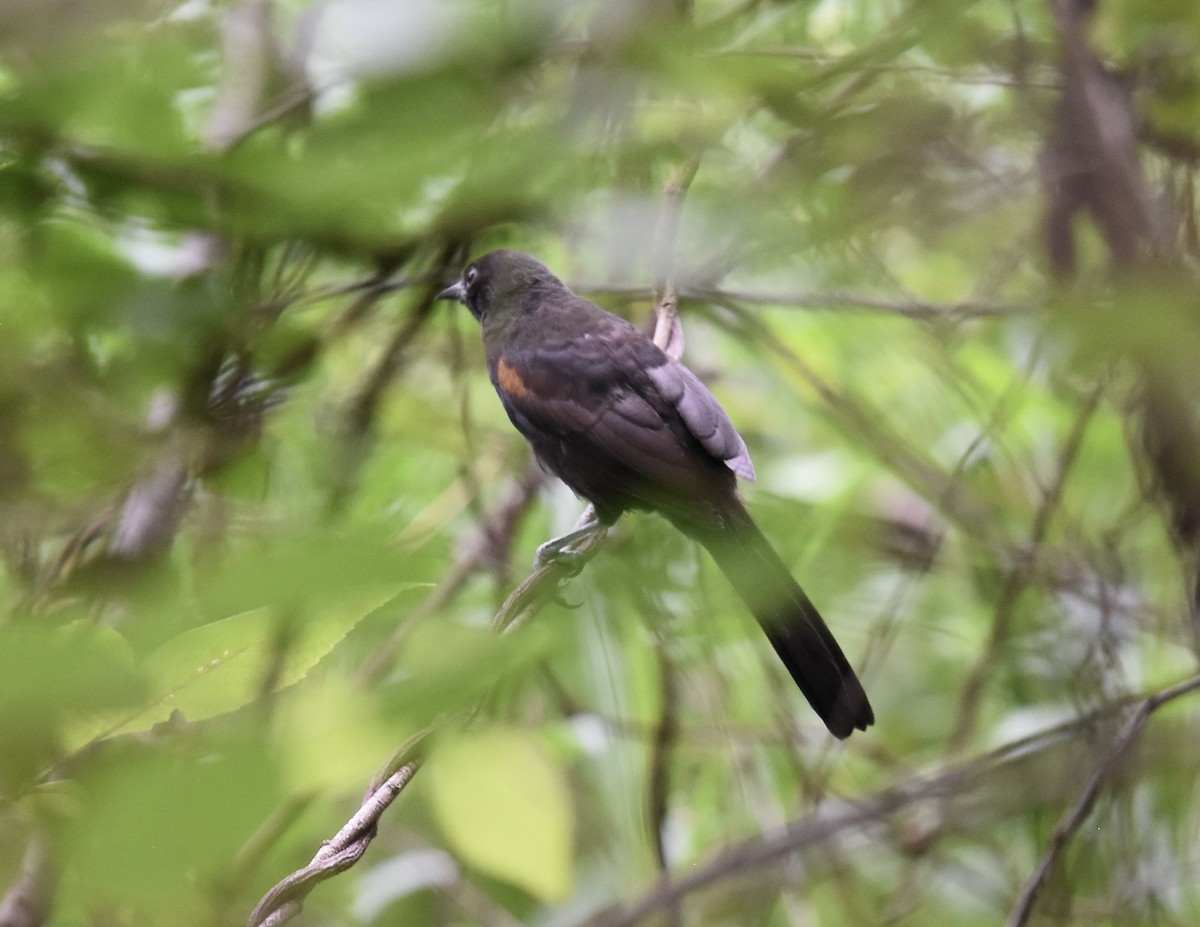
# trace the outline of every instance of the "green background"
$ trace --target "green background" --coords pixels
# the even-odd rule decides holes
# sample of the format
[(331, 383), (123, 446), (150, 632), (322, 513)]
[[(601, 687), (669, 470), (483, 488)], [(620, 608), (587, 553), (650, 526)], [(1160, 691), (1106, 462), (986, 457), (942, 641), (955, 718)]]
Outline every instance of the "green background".
[[(1197, 376), (1195, 166), (1200, 158), (1200, 14), (1193, 3), (1111, 0), (1082, 28), (1095, 87), (1114, 91), (1100, 115), (1152, 215), (1131, 268), (1095, 209), (1116, 196), (1111, 175), (1066, 220), (1075, 266), (1054, 268), (1048, 236), (1065, 143), (1068, 178), (1102, 168), (1105, 155), (1060, 91), (1065, 4), (952, 0), (776, 2), (158, 2), (9, 0), (0, 20), (0, 895), (42, 880), (54, 925), (241, 924), (269, 886), (307, 862), (353, 813), (368, 782), (402, 743), (432, 724), (423, 766), (356, 867), (315, 889), (299, 922), (338, 924), (995, 924), (1008, 917), (1058, 824), (1099, 772), (1096, 806), (1054, 859), (1032, 923), (1186, 924), (1197, 921), (1197, 698), (1164, 705), (1126, 753), (1113, 751), (1129, 702), (1196, 674), (1195, 541), (1190, 524)], [(760, 479), (744, 488), (749, 508), (828, 619), (870, 692), (878, 724), (839, 745), (809, 711), (714, 564), (657, 518), (631, 514), (560, 596), (502, 639), (489, 627), (542, 541), (574, 524), (583, 504), (537, 470), (488, 385), (476, 323), (462, 307), (432, 299), (472, 257), (495, 246), (531, 251), (578, 291), (643, 325), (668, 281), (679, 293), (687, 362), (713, 389), (747, 440)], [(634, 909), (665, 873), (698, 882), (638, 920)]]

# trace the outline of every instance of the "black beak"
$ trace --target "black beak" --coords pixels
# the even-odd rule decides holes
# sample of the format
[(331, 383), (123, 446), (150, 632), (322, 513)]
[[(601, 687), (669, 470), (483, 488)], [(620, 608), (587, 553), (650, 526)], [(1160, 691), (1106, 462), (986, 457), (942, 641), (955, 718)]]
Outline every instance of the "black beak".
[(442, 291), (438, 295), (437, 299), (452, 299), (465, 303), (466, 289), (462, 281), (460, 280), (451, 286)]

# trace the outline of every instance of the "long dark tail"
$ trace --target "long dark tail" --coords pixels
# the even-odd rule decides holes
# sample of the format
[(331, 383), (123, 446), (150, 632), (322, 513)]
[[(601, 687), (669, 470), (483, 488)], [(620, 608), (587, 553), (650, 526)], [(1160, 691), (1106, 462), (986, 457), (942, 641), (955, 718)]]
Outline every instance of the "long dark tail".
[(744, 508), (738, 503), (719, 523), (701, 525), (674, 520), (679, 528), (705, 546), (760, 624), (779, 657), (806, 698), (834, 736), (846, 739), (855, 729), (864, 730), (874, 722), (874, 714), (862, 686), (826, 623)]

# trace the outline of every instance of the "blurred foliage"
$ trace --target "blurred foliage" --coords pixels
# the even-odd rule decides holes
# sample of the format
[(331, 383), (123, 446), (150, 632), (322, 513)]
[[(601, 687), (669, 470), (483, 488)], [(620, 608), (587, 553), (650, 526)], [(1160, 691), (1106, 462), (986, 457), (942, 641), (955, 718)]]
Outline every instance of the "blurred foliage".
[[(357, 868), (318, 888), (301, 916), (307, 923), (576, 924), (761, 833), (962, 768), (952, 788), (811, 844), (790, 862), (730, 872), (684, 900), (676, 924), (997, 923), (1113, 742), (1124, 701), (1195, 674), (1200, 453), (1195, 165), (1200, 162), (1200, 11), (1180, 0), (1101, 0), (1086, 38), (1134, 119), (1133, 175), (1144, 175), (1157, 218), (1157, 262), (1120, 275), (1094, 201), (1067, 219), (1074, 273), (1051, 273), (1044, 194), (1064, 145), (1059, 63), (1067, 3), (942, 0), (614, 0), (326, 0), (9, 0), (0, 16), (0, 895), (37, 881), (54, 925), (240, 924), (269, 885), (305, 863), (353, 812), (367, 780), (410, 736), (437, 725), (430, 758)], [(435, 296), (473, 255), (500, 245), (534, 252), (577, 289), (642, 324), (667, 278), (679, 289), (689, 365), (708, 380), (747, 439), (761, 478), (745, 491), (754, 514), (828, 617), (870, 692), (879, 723), (837, 746), (802, 702), (722, 577), (663, 522), (631, 514), (558, 602), (501, 638), (488, 625), (543, 539), (572, 524), (582, 506), (560, 487), (530, 477), (528, 452), (490, 392), (474, 320)], [(1195, 697), (1158, 711), (1056, 863), (1036, 911), (1056, 923), (1194, 923), (1198, 920)]]

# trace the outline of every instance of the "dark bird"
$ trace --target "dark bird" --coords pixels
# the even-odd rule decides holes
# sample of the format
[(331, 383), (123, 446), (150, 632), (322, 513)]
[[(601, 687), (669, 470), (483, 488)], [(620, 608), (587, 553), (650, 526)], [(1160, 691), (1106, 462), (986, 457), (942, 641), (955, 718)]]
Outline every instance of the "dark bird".
[[(834, 735), (843, 738), (874, 723), (874, 715), (861, 684), (823, 619), (748, 514), (737, 493), (736, 478), (755, 479), (746, 445), (715, 398), (691, 371), (665, 354), (641, 330), (574, 293), (533, 256), (502, 249), (480, 257), (466, 268), (460, 280), (439, 295), (461, 301), (481, 324), (490, 378), (509, 416), (544, 465), (595, 507), (598, 531), (614, 523), (626, 509), (655, 510), (708, 550), (755, 617), (804, 696)], [(579, 531), (550, 545), (579, 538)]]

